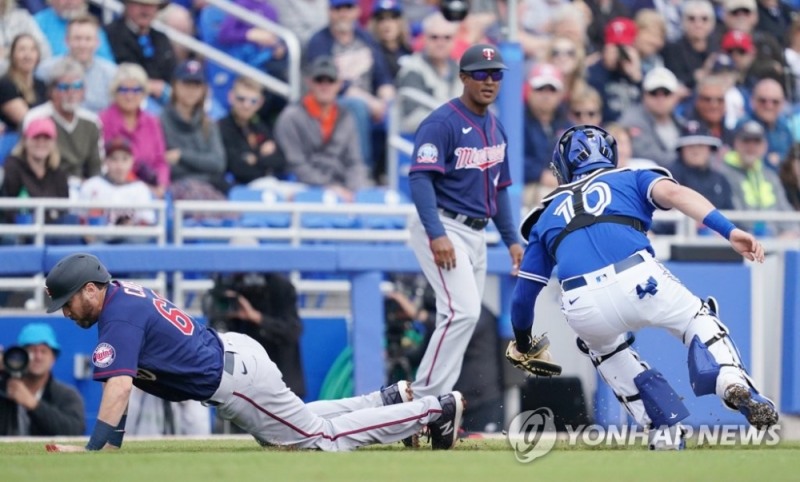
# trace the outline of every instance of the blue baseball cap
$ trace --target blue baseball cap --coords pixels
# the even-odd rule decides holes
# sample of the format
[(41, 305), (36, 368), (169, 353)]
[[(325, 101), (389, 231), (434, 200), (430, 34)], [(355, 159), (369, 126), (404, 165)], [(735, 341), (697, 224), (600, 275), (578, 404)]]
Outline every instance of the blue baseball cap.
[(206, 83), (206, 80), (203, 66), (198, 60), (188, 60), (177, 66), (174, 74), (174, 78), (179, 81), (188, 82)]
[(358, 4), (357, 0), (330, 0), (330, 7), (337, 7), (350, 5), (348, 6), (354, 6)]
[(60, 350), (60, 346), (56, 338), (55, 333), (51, 326), (45, 323), (31, 323), (24, 326), (17, 339), (17, 345), (22, 346), (27, 346), (31, 345), (44, 344), (50, 347), (54, 352), (58, 353)]

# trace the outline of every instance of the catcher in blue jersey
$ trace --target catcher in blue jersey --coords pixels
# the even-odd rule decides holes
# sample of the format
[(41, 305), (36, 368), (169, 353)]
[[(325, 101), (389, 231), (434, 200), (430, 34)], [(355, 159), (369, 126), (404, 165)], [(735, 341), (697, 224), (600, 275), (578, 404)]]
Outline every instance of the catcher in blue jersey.
[[(535, 300), (557, 264), (562, 293), (562, 310), (571, 328), (576, 332), (580, 349), (589, 356), (598, 371), (636, 422), (650, 429), (651, 449), (679, 449), (684, 447), (680, 422), (690, 414), (661, 372), (646, 365), (630, 347), (634, 339), (627, 334), (648, 326), (665, 328), (687, 346), (690, 381), (696, 396), (716, 393), (730, 409), (739, 410), (755, 428), (765, 428), (777, 423), (778, 415), (773, 402), (761, 395), (748, 375), (725, 325), (720, 321), (716, 299), (702, 300), (690, 292), (656, 259), (647, 235), (655, 209), (676, 209), (727, 238), (734, 250), (751, 261), (764, 262), (764, 249), (752, 235), (737, 228), (700, 194), (675, 182), (667, 169), (632, 170), (617, 167), (616, 140), (601, 128), (581, 124), (568, 129), (557, 142), (551, 166), (561, 185), (541, 201), (543, 205), (531, 211), (521, 223), (521, 235), (528, 240), (513, 296), (511, 314), (516, 339), (509, 344), (506, 355), (513, 364), (524, 369), (526, 361), (538, 351), (530, 340)], [(654, 440), (673, 442), (653, 444)]]
[(283, 382), (281, 373), (260, 344), (248, 336), (237, 333), (218, 333), (198, 323), (166, 299), (151, 290), (130, 282), (113, 280), (104, 265), (93, 255), (78, 253), (66, 257), (57, 263), (45, 280), (50, 299), (47, 312), (60, 311), (86, 330), (97, 324), (99, 340), (93, 353), (94, 379), (104, 383), (103, 394), (94, 430), (86, 446), (48, 444), (46, 449), (52, 453), (121, 448), (126, 419), (125, 415), (132, 386), (170, 401), (197, 400), (216, 407), (221, 417), (234, 423), (255, 437), (263, 445), (279, 445), (335, 451), (350, 450), (363, 445), (394, 442), (412, 435), (427, 424), (433, 449), (449, 449), (455, 445), (465, 403), (459, 392), (413, 399), (409, 382), (401, 382), (363, 396), (305, 404)]

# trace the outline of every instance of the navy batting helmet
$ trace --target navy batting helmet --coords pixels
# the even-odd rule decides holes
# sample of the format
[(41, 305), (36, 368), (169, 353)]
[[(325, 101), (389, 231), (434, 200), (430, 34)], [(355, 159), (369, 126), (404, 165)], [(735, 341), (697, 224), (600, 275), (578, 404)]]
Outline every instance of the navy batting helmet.
[(613, 136), (600, 127), (592, 125), (576, 125), (564, 132), (557, 143), (552, 157), (551, 166), (558, 178), (560, 184), (572, 182), (575, 176), (601, 168), (613, 168), (617, 166), (617, 143)]

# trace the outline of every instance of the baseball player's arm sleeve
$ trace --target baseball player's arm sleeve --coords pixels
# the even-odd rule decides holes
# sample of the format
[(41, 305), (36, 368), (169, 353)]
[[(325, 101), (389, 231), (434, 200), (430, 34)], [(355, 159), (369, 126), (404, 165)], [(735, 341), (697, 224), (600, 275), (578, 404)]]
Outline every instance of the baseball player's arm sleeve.
[(433, 240), (446, 235), (445, 231), (440, 219), (437, 211), (436, 198), (433, 182), (433, 173), (422, 171), (411, 171), (409, 178), (409, 183), (411, 195), (422, 223), (428, 235), (429, 239)]
[(116, 376), (108, 379), (104, 386), (103, 393), (98, 414), (97, 422), (86, 448), (88, 450), (99, 450), (105, 447), (108, 442), (115, 439), (115, 432), (120, 424), (126, 412), (133, 384), (133, 378), (129, 376)]
[(509, 247), (514, 244), (518, 244), (519, 242), (514, 224), (510, 199), (507, 189), (500, 189), (497, 193), (497, 212), (493, 219), (497, 228), (500, 233), (504, 243)]
[(523, 278), (518, 278), (512, 295), (511, 306), (511, 319), (513, 328), (515, 332), (524, 330), (525, 334), (530, 333), (533, 323), (533, 318), (535, 306), (535, 301), (541, 291), (546, 286), (538, 282)]

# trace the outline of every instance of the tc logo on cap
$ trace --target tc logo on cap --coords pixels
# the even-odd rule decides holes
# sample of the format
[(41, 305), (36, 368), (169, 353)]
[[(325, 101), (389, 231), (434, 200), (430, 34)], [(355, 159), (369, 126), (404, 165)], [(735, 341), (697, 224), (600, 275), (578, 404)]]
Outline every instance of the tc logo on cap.
[(485, 59), (490, 61), (494, 59), (495, 55), (495, 50), (491, 48), (484, 48), (482, 51), (483, 56)]

